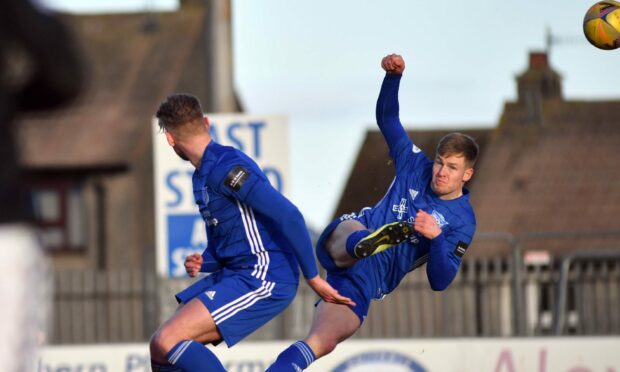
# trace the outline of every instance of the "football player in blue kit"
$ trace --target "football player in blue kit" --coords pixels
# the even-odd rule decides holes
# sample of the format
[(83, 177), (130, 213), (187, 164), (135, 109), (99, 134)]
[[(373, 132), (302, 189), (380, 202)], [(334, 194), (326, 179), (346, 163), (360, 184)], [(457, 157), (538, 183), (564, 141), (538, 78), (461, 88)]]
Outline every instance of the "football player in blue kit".
[(183, 159), (191, 162), (195, 169), (192, 181), (195, 200), (206, 225), (208, 245), (203, 253), (186, 257), (185, 268), (190, 276), (196, 276), (198, 271), (211, 273), (175, 296), (181, 305), (177, 312), (157, 330), (150, 342), (151, 362), (153, 371), (224, 371), (224, 367), (212, 351), (203, 345), (224, 341), (231, 347), (284, 310), (294, 298), (298, 286), (299, 266), (308, 284), (327, 303), (355, 304), (341, 295), (319, 276), (309, 235), (302, 215), (292, 203), (270, 185), (269, 181), (253, 160), (238, 150), (215, 142), (211, 139), (208, 120), (204, 115), (198, 99), (188, 94), (173, 94), (161, 103), (156, 115), (160, 126), (173, 150)]
[(356, 304), (338, 304), (319, 301), (309, 334), (305, 340), (298, 341), (282, 352), (267, 371), (301, 371), (315, 360), (328, 354), (341, 342), (353, 335), (362, 324), (368, 312), (371, 300), (381, 298), (395, 289), (406, 274), (426, 263), (427, 278), (433, 290), (440, 291), (446, 289), (455, 277), (462, 258), (474, 235), (476, 223), (474, 213), (469, 201), (469, 192), (463, 185), (473, 177), (473, 167), (478, 155), (478, 146), (472, 138), (460, 133), (450, 133), (439, 141), (434, 159), (429, 159), (408, 137), (400, 121), (398, 91), (405, 64), (401, 56), (393, 54), (382, 59), (381, 65), (386, 72), (376, 106), (377, 123), (388, 145), (396, 169), (396, 176), (384, 197), (374, 207), (362, 209), (359, 214), (350, 214), (340, 217), (327, 226), (317, 243), (316, 252), (321, 264), (328, 272), (327, 281), (343, 295), (352, 299)]

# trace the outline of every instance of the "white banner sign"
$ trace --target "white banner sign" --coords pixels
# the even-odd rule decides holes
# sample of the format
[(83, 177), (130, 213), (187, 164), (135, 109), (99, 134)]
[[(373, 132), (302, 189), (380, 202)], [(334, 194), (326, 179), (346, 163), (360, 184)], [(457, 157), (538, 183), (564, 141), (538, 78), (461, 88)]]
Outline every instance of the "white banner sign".
[[(189, 254), (203, 251), (207, 244), (204, 223), (195, 204), (192, 188), (192, 176), (194, 169), (190, 163), (179, 158), (168, 144), (164, 135), (154, 122), (153, 129), (154, 173), (156, 226), (157, 270), (158, 274), (165, 277), (177, 277), (186, 275), (183, 265), (185, 257)], [(209, 116), (212, 138), (218, 143), (235, 147), (254, 159), (264, 172), (274, 187), (285, 195), (289, 194), (289, 175), (288, 126), (284, 116), (253, 116), (237, 114), (214, 114)]]
[[(373, 340), (349, 340), (338, 346), (335, 351), (312, 364), (306, 371), (325, 372), (524, 372), (620, 372), (620, 338), (616, 337), (565, 337), (561, 338), (538, 338), (516, 339), (509, 338), (461, 339)], [(120, 345), (49, 347), (43, 350), (36, 372), (142, 372), (151, 371), (147, 344)], [(262, 372), (274, 361), (278, 354), (290, 345), (292, 342), (243, 342), (229, 349), (222, 345), (213, 349), (229, 372)]]

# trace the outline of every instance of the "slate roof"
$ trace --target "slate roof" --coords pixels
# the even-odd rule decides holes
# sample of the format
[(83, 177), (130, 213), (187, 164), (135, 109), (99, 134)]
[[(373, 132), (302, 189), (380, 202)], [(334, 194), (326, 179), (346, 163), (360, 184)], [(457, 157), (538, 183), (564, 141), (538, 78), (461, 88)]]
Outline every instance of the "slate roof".
[[(162, 99), (175, 90), (190, 91), (205, 100), (207, 85), (205, 62), (204, 7), (194, 6), (183, 6), (178, 12), (156, 14), (62, 15), (82, 50), (87, 73), (86, 87), (77, 101), (68, 108), (56, 112), (24, 119), (19, 127), (20, 148), (23, 166), (33, 169), (68, 169), (125, 167), (136, 157), (150, 150), (151, 118)], [(151, 31), (147, 31), (149, 26), (155, 26)]]

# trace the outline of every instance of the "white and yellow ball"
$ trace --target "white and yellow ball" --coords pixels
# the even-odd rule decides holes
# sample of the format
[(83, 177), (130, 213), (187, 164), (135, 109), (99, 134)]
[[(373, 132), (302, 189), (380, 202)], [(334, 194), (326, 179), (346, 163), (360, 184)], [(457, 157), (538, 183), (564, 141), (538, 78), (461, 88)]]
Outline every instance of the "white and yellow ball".
[(620, 3), (613, 1), (600, 1), (590, 7), (584, 18), (583, 25), (584, 34), (589, 42), (596, 47), (601, 49), (610, 50), (615, 49), (620, 47)]

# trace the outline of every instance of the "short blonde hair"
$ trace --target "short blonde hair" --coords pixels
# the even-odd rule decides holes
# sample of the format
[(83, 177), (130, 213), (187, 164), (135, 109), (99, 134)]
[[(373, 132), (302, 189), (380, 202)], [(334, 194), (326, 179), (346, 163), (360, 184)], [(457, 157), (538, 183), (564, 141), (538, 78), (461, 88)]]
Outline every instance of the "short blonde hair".
[(473, 167), (477, 160), (479, 152), (479, 147), (474, 138), (462, 133), (454, 132), (446, 135), (440, 140), (437, 146), (436, 154), (442, 156), (456, 155), (457, 156), (464, 156), (466, 163), (471, 167)]
[(191, 132), (193, 128), (198, 123), (202, 126), (203, 113), (199, 99), (192, 95), (183, 93), (175, 93), (167, 97), (160, 105), (156, 114), (159, 126), (162, 130), (175, 132), (182, 131), (187, 127)]

